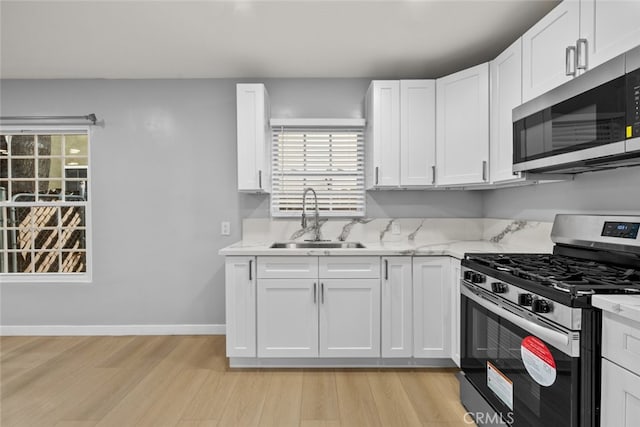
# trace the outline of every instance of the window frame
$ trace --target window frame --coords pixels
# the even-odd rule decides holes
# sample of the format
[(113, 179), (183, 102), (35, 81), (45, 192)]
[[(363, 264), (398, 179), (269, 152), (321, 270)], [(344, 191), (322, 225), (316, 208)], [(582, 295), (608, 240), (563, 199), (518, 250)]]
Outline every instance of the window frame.
[[(352, 175), (362, 182), (361, 188), (362, 198), (361, 210), (349, 212), (327, 211), (320, 211), (320, 217), (327, 218), (363, 218), (366, 214), (365, 158), (364, 136), (365, 132), (365, 119), (271, 119), (270, 123), (271, 133), (270, 165), (272, 170), (271, 177), (270, 214), (272, 218), (295, 218), (301, 216), (302, 211), (293, 210), (288, 212), (279, 210), (279, 205), (275, 204), (274, 196), (276, 185), (274, 180), (278, 176), (276, 164), (277, 134), (281, 134), (283, 130), (295, 133), (298, 129), (303, 133), (308, 130), (315, 132), (326, 132), (327, 134), (343, 132), (350, 130), (357, 132), (358, 138), (356, 150), (361, 151), (362, 157), (358, 164), (360, 171)], [(312, 213), (314, 209), (313, 195), (307, 195), (307, 214)], [(319, 200), (322, 192), (317, 190)], [(319, 173), (316, 177), (321, 176)], [(325, 176), (333, 176), (329, 174)]]
[[(0, 272), (0, 283), (92, 283), (93, 279), (92, 208), (93, 190), (91, 145), (92, 137), (92, 127), (87, 125), (52, 125), (0, 125), (0, 134), (11, 133), (56, 135), (71, 134), (87, 134), (87, 182), (86, 191), (90, 196), (85, 202), (72, 202), (77, 204), (66, 204), (70, 202), (41, 202), (43, 201), (23, 202), (25, 206), (78, 206), (78, 203), (82, 203), (85, 209), (85, 254), (86, 272), (70, 273), (46, 272), (47, 273)], [(0, 207), (8, 206), (11, 202), (0, 201)]]

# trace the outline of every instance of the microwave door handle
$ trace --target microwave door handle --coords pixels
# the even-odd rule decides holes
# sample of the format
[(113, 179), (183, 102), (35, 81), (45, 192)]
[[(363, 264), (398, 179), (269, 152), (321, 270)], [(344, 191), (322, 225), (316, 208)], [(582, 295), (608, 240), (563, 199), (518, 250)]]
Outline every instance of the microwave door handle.
[(573, 357), (579, 356), (579, 348), (571, 345), (568, 335), (527, 320), (483, 298), (465, 286), (461, 286), (461, 293), (489, 311), (525, 330), (533, 334), (542, 340), (547, 342), (567, 354)]

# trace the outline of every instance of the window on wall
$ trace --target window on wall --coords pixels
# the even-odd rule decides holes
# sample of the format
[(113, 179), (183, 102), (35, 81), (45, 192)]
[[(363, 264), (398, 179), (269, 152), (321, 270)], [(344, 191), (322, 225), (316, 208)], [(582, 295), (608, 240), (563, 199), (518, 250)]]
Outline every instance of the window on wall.
[(89, 230), (88, 226), (89, 208), (89, 135), (86, 129), (34, 131), (1, 129), (0, 134), (0, 275), (18, 280), (56, 279), (69, 280), (89, 280)]
[[(364, 172), (363, 124), (344, 126), (311, 126), (289, 125), (272, 126), (273, 139), (271, 211), (273, 217), (301, 216), (302, 210), (302, 198), (304, 190), (310, 187), (316, 191), (320, 215), (326, 217), (359, 217), (364, 215), (365, 205)], [(307, 194), (307, 210), (314, 209), (313, 194)]]

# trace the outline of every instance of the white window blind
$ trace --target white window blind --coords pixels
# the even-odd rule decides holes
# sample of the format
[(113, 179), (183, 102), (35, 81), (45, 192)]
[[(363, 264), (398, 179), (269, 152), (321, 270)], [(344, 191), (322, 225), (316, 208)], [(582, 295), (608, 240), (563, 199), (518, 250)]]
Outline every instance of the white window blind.
[[(273, 155), (271, 207), (273, 217), (299, 216), (302, 212), (302, 197), (305, 188), (310, 187), (317, 193), (320, 215), (326, 217), (354, 217), (363, 216), (365, 208), (363, 126), (283, 126), (272, 126), (273, 136)], [(310, 192), (307, 196), (307, 211), (314, 209), (313, 196)]]

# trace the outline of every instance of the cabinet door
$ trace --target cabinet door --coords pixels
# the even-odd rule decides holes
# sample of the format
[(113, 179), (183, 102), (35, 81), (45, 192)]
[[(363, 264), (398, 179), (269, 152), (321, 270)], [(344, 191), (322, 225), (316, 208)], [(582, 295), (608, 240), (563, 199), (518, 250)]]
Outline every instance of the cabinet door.
[(226, 349), (228, 357), (256, 357), (256, 295), (255, 282), (256, 278), (255, 269), (255, 257), (233, 256), (225, 257), (225, 296), (226, 318)]
[(522, 52), (521, 39), (520, 38), (490, 63), (491, 93), (491, 103), (490, 114), (491, 118), (490, 135), (490, 178), (493, 183), (498, 182), (512, 180), (519, 175), (512, 172), (513, 162), (513, 135), (512, 110), (522, 103)]
[(624, 369), (606, 359), (602, 359), (602, 381), (601, 426), (629, 427), (637, 426), (640, 419), (640, 376)]
[(470, 184), (486, 182), (488, 173), (489, 121), (489, 71), (488, 62), (437, 80), (437, 84), (436, 171), (436, 184), (441, 185), (453, 185)]
[(400, 85), (400, 154), (401, 158), (400, 171), (400, 185), (404, 187), (409, 186), (429, 186), (435, 183), (434, 169), (435, 163), (436, 114), (435, 109), (435, 80), (401, 80)]
[(450, 262), (451, 276), (451, 345), (451, 357), (458, 367), (460, 367), (460, 336), (461, 332), (460, 327), (460, 285), (461, 263), (459, 259), (451, 258)]
[(237, 154), (238, 190), (250, 192), (270, 192), (270, 142), (269, 105), (268, 96), (264, 84), (238, 84), (236, 89), (237, 105)]
[[(571, 79), (574, 75), (567, 75), (567, 47), (571, 46), (575, 47), (579, 36), (580, 16), (580, 6), (578, 0), (565, 0), (556, 7), (526, 32), (522, 37), (523, 58), (522, 62), (523, 70), (523, 102), (530, 100), (550, 90)], [(575, 59), (572, 55), (570, 71), (575, 71)]]
[[(580, 37), (586, 41), (586, 58), (583, 58), (584, 52), (580, 52), (580, 61), (588, 70), (602, 63), (639, 45), (640, 41), (640, 1), (624, 0), (580, 0)], [(584, 46), (578, 46), (581, 50)]]
[(379, 187), (395, 187), (400, 184), (400, 88), (399, 81), (372, 81), (366, 96), (366, 116), (367, 120), (365, 136), (366, 152), (366, 185), (367, 189)]
[(412, 262), (411, 257), (386, 257), (382, 259), (382, 270), (381, 323), (381, 349), (382, 357), (411, 357), (413, 353), (412, 344), (413, 340), (412, 293)]
[(317, 280), (309, 279), (258, 279), (257, 315), (258, 325), (258, 357), (318, 357), (318, 285)]
[(320, 284), (320, 293), (319, 297), (320, 307), (320, 357), (380, 357), (380, 279), (321, 279)]
[(414, 304), (413, 308), (414, 324), (414, 356), (428, 358), (451, 358), (450, 348), (451, 344), (451, 312), (450, 297), (451, 293), (449, 271), (449, 258), (413, 257), (413, 297)]

